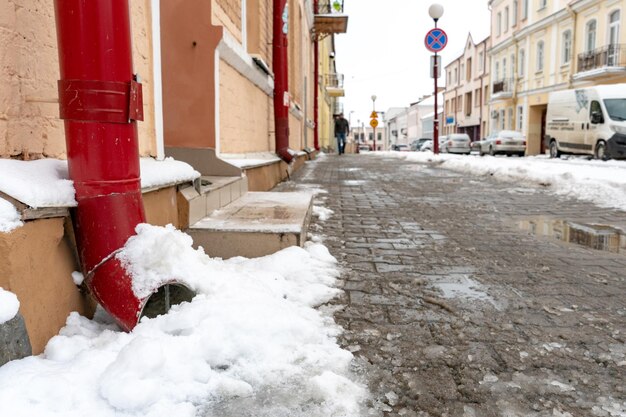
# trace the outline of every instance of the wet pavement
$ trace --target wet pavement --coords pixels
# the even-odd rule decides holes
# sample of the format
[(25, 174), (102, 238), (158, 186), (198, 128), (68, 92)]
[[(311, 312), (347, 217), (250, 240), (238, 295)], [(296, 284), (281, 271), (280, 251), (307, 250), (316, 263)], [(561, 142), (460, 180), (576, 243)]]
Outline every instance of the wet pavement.
[(334, 301), (335, 319), (346, 331), (338, 341), (355, 355), (355, 368), (373, 392), (368, 414), (390, 416), (461, 416), (465, 417), (518, 416), (626, 416), (626, 257), (621, 229), (626, 230), (626, 213), (555, 196), (540, 188), (500, 182), (491, 177), (470, 176), (440, 169), (435, 165), (411, 163), (393, 158), (360, 155), (326, 156), (300, 170), (283, 188), (319, 188), (328, 192), (317, 195), (315, 202), (335, 211), (328, 219), (314, 218), (310, 233), (321, 238), (341, 264), (344, 295)]

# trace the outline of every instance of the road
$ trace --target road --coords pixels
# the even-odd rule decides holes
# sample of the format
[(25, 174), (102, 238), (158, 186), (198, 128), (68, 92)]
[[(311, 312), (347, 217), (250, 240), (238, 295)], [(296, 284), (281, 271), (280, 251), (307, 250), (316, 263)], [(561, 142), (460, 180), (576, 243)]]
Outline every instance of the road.
[(524, 416), (626, 416), (626, 255), (557, 240), (559, 236), (598, 246), (612, 243), (589, 233), (588, 224), (601, 224), (626, 228), (626, 213), (553, 196), (541, 188), (499, 182), (490, 177), (470, 176), (443, 170), (434, 165), (412, 163), (397, 159), (367, 155), (324, 156), (298, 172), (288, 187), (325, 189), (315, 200), (335, 212), (328, 220), (314, 219), (310, 233), (321, 238), (341, 264), (343, 296), (334, 300), (335, 319), (345, 330), (339, 342), (355, 354), (355, 369), (373, 394), (368, 406), (370, 414), (390, 416), (460, 416), (467, 417)]

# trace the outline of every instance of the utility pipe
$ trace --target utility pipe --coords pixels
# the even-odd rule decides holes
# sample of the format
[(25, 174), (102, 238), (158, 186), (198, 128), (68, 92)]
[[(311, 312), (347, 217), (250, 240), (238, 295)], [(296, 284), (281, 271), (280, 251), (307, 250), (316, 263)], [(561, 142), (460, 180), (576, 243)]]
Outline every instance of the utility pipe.
[(133, 77), (130, 21), (128, 0), (54, 0), (60, 69), (59, 94), (60, 116), (64, 120), (69, 174), (74, 183), (78, 205), (72, 212), (78, 250), (87, 286), (95, 298), (125, 331), (129, 331), (135, 326), (149, 297), (140, 300), (133, 292), (131, 275), (115, 256), (129, 238), (135, 234), (135, 226), (145, 221), (140, 182), (140, 169), (138, 149), (137, 120), (143, 120), (141, 85)]
[(275, 130), (275, 146), (277, 155), (287, 163), (292, 163), (295, 153), (289, 149), (289, 108), (290, 102), (288, 84), (288, 42), (289, 20), (289, 12), (287, 0), (273, 0), (273, 67), (275, 80), (274, 81), (274, 108)]
[[(319, 140), (319, 83), (320, 85), (319, 76), (319, 34), (315, 33), (313, 38), (314, 44), (314, 87), (315, 85), (314, 94), (314, 147), (316, 151), (320, 151)], [(314, 0), (313, 4), (314, 10), (314, 14), (319, 14), (319, 0)]]

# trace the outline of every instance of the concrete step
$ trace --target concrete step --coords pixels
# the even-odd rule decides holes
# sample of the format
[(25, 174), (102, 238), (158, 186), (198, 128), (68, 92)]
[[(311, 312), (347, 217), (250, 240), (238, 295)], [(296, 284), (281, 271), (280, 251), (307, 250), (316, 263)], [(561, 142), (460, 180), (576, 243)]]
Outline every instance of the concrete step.
[(222, 176), (202, 176), (193, 183), (193, 184), (180, 189), (178, 195), (178, 203), (180, 207), (181, 218), (178, 219), (182, 229), (197, 222), (211, 213), (229, 204), (248, 192), (248, 178), (244, 176), (236, 176), (232, 177)]
[(208, 255), (215, 257), (228, 258), (235, 256), (254, 257), (264, 256), (293, 245), (302, 246), (305, 242), (312, 209), (312, 194), (299, 192), (248, 192), (237, 200), (203, 218), (191, 226), (187, 231), (193, 238), (195, 247), (202, 246)]

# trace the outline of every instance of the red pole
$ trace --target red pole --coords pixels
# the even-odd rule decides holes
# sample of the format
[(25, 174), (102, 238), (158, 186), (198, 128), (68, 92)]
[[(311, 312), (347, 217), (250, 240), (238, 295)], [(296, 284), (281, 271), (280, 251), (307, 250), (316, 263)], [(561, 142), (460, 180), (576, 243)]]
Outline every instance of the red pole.
[(273, 28), (273, 67), (275, 79), (274, 82), (274, 107), (275, 129), (275, 142), (276, 152), (283, 161), (290, 163), (293, 159), (294, 154), (289, 148), (289, 110), (288, 75), (288, 41), (289, 19), (289, 12), (287, 0), (273, 0), (274, 13)]
[(140, 300), (133, 292), (131, 276), (114, 256), (135, 232), (135, 226), (145, 221), (140, 182), (140, 171), (136, 120), (143, 120), (141, 93), (141, 85), (133, 81), (130, 21), (128, 0), (55, 0), (55, 9), (60, 69), (59, 93), (60, 115), (64, 120), (69, 172), (74, 184), (78, 206), (72, 212), (78, 249), (87, 285), (96, 299), (116, 320), (123, 329), (130, 330), (135, 326), (148, 297)]
[[(320, 148), (319, 143), (319, 108), (318, 110), (319, 102), (319, 42), (316, 36), (314, 39), (314, 105), (314, 147), (318, 152)], [(319, 0), (314, 0), (313, 6), (315, 15), (319, 13)]]
[[(438, 70), (439, 72), (438, 63), (438, 55), (439, 54), (435, 53), (434, 58), (434, 118), (433, 123), (434, 121), (433, 146), (433, 152), (438, 155), (439, 149), (438, 140), (439, 136), (438, 103), (438, 98), (437, 100), (438, 92)], [(435, 25), (436, 28), (436, 22)]]

